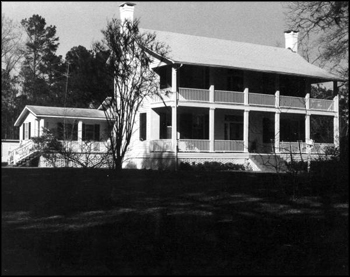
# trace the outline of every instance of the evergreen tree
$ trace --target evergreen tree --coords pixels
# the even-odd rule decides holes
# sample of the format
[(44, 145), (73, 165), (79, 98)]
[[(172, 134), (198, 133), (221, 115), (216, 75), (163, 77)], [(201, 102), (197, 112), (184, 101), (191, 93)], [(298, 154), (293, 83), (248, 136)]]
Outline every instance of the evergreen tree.
[(24, 54), (25, 59), (20, 72), (23, 82), (22, 86), (23, 94), (27, 99), (27, 104), (46, 105), (52, 105), (52, 99), (54, 80), (55, 70), (60, 73), (61, 58), (57, 57), (55, 53), (59, 44), (58, 42), (59, 38), (56, 35), (56, 26), (46, 26), (46, 22), (45, 19), (38, 15), (33, 15), (31, 18), (22, 20), (21, 23), (25, 30), (28, 37)]

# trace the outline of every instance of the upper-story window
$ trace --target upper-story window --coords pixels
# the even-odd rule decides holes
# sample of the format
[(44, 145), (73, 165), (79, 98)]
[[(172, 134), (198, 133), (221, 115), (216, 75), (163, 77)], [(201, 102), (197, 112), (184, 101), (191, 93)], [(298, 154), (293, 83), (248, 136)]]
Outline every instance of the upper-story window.
[(209, 69), (208, 67), (204, 67), (188, 65), (184, 65), (184, 66), (180, 68), (180, 87), (190, 88), (205, 89), (209, 89)]
[(164, 67), (159, 67), (157, 70), (158, 73), (160, 78), (160, 89), (169, 88), (172, 86), (171, 75), (172, 77), (172, 70), (170, 66), (162, 66)]
[(306, 79), (304, 78), (293, 76), (281, 75), (280, 78), (280, 93), (283, 95), (293, 96), (300, 97), (305, 97), (306, 91)]
[(231, 91), (235, 91), (242, 92), (243, 90), (243, 71), (230, 69), (228, 70), (227, 71), (227, 90)]

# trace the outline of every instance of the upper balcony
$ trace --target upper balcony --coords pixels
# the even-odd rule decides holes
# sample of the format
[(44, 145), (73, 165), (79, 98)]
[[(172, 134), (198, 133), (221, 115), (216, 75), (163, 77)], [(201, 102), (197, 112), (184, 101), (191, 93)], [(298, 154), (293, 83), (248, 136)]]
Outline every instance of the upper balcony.
[[(159, 75), (159, 81), (160, 88), (170, 92), (162, 98), (166, 102), (175, 101), (175, 95), (174, 91), (178, 91), (178, 102), (180, 106), (187, 104), (193, 106), (197, 104), (203, 107), (212, 107), (215, 102), (215, 108), (223, 107), (228, 109), (230, 104), (237, 109), (241, 104), (243, 109), (248, 108), (256, 110), (272, 110), (278, 108), (282, 112), (290, 112), (303, 113), (307, 111), (320, 114), (328, 114), (332, 115), (338, 112), (337, 98), (329, 100), (325, 99), (312, 98), (312, 84), (317, 84), (321, 80), (299, 76), (294, 76), (278, 73), (259, 72), (247, 70), (191, 65), (184, 64), (179, 70), (166, 66), (160, 67), (156, 71)], [(155, 97), (152, 102), (161, 105), (162, 99)]]
[[(198, 89), (179, 87), (179, 102), (215, 103), (220, 104), (245, 105), (261, 107), (304, 110), (331, 112), (336, 112), (335, 100), (320, 99), (305, 97), (300, 97), (280, 95), (277, 92), (275, 95), (271, 94), (263, 94), (251, 92), (245, 92), (221, 90)], [(166, 102), (175, 100), (175, 94), (170, 92), (167, 96), (164, 92), (163, 100)], [(153, 97), (153, 103), (158, 103), (163, 101), (160, 97)]]

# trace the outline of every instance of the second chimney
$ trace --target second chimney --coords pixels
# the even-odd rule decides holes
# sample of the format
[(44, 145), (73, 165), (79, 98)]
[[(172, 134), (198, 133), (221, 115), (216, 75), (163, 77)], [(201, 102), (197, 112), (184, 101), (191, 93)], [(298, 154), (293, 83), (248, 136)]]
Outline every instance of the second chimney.
[(134, 13), (134, 8), (135, 4), (133, 3), (125, 2), (119, 6), (120, 8), (120, 18), (123, 23), (126, 20), (133, 21)]
[(285, 36), (285, 48), (290, 49), (294, 52), (297, 53), (298, 49), (298, 33), (300, 32), (291, 30), (290, 31), (286, 31), (284, 32)]

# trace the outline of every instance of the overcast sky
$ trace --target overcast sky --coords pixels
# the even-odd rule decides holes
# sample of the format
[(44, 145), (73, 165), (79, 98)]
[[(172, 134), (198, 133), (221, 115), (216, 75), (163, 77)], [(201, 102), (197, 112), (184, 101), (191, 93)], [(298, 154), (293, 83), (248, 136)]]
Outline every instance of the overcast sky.
[[(284, 32), (286, 28), (284, 21), (282, 2), (235, 2), (231, 1), (223, 2), (166, 2), (130, 1), (135, 4), (135, 17), (140, 19), (140, 28), (168, 31), (194, 35), (219, 38), (266, 45), (284, 47)], [(64, 56), (72, 47), (81, 45), (89, 49), (94, 41), (102, 39), (101, 30), (105, 28), (108, 21), (114, 18), (120, 18), (119, 5), (126, 1), (70, 2), (31, 2), (1, 1), (2, 13), (6, 16), (18, 22), (35, 14), (42, 16), (46, 20), (46, 24), (56, 26), (60, 44), (57, 54)]]

